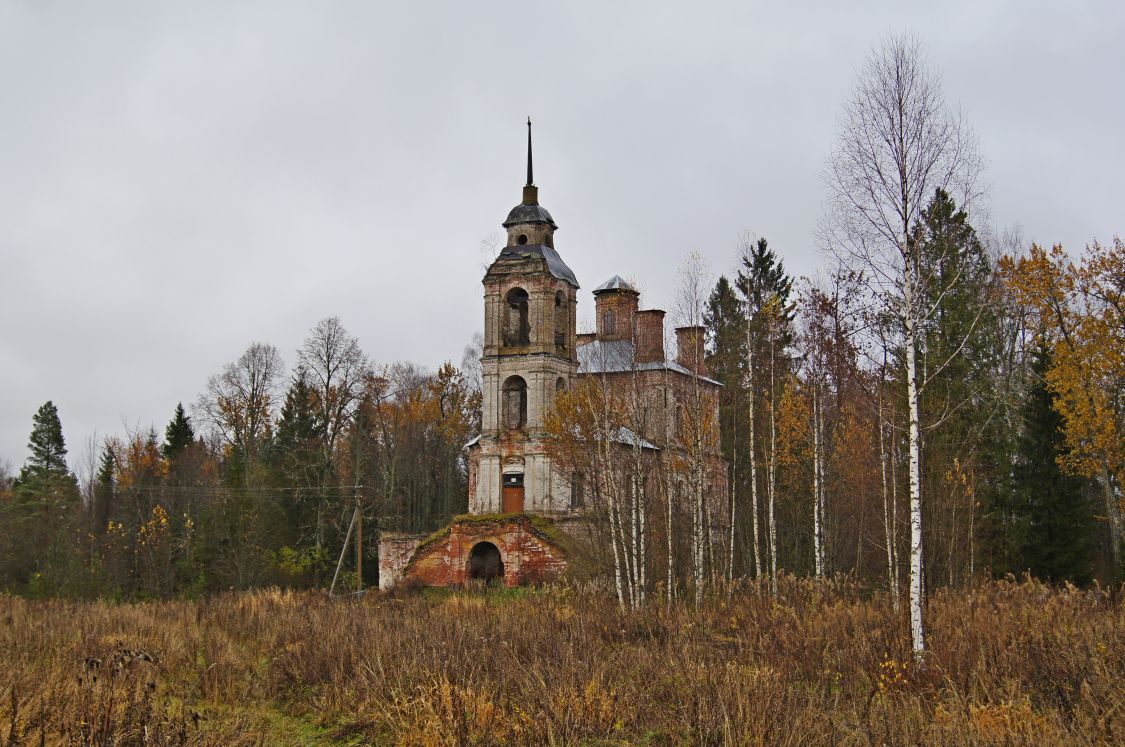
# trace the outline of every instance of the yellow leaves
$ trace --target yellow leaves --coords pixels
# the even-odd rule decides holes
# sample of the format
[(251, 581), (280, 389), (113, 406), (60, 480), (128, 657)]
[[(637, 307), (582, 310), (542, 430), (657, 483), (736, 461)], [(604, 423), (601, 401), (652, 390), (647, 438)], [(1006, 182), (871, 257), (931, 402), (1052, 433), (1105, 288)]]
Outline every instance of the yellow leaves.
[(899, 661), (889, 655), (880, 665), (876, 679), (877, 687), (881, 693), (906, 689), (910, 682), (910, 670), (908, 661)]
[(138, 528), (138, 545), (142, 548), (149, 548), (163, 543), (169, 532), (169, 523), (167, 511), (157, 503), (152, 510), (151, 518)]
[(955, 484), (959, 486), (965, 496), (972, 498), (975, 494), (976, 481), (973, 469), (971, 465), (965, 466), (961, 461), (960, 457), (954, 457), (953, 462), (950, 468), (945, 474), (946, 483)]
[(167, 476), (167, 466), (161, 456), (159, 446), (153, 433), (143, 436), (137, 432), (127, 442), (115, 438), (107, 440), (106, 447), (114, 456), (116, 484), (120, 487), (128, 487), (152, 484)]
[(778, 404), (777, 423), (779, 446), (777, 456), (778, 465), (784, 468), (795, 468), (812, 460), (812, 442), (810, 430), (812, 415), (811, 396), (806, 386), (792, 374), (785, 379)]
[(1001, 259), (1001, 272), (1012, 299), (1035, 318), (1033, 330), (1038, 337), (1049, 341), (1053, 348), (1052, 368), (1047, 373), (1047, 385), (1055, 396), (1055, 407), (1065, 420), (1064, 433), (1070, 452), (1061, 461), (1068, 470), (1091, 477), (1108, 469), (1120, 485), (1125, 478), (1125, 300), (1125, 243), (1115, 237), (1112, 248), (1093, 243), (1076, 264), (1057, 244), (1049, 253), (1034, 244), (1027, 257)]

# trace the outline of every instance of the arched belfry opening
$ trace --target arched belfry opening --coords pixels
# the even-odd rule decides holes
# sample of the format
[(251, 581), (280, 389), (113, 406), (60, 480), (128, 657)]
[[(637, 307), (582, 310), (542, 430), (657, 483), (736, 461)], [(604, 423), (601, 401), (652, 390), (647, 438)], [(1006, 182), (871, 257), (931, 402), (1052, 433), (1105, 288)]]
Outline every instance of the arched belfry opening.
[(503, 414), (504, 426), (509, 429), (524, 429), (527, 425), (527, 383), (521, 376), (510, 376), (503, 384)]
[(473, 546), (469, 555), (469, 578), (491, 583), (504, 578), (504, 564), (499, 550), (493, 542), (483, 541)]
[(562, 352), (566, 352), (567, 335), (569, 316), (569, 311), (566, 294), (561, 290), (556, 292), (554, 302), (554, 343), (557, 351)]
[(503, 336), (504, 346), (528, 346), (530, 341), (529, 302), (528, 292), (521, 288), (513, 288), (506, 294), (506, 316)]

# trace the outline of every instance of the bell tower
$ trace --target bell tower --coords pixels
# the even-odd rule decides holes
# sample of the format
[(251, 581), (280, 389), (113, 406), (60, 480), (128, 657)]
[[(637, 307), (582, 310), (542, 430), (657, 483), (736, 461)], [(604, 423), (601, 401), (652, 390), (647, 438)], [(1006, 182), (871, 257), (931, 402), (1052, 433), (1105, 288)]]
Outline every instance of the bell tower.
[(571, 510), (570, 484), (564, 475), (556, 474), (546, 450), (545, 417), (557, 394), (568, 387), (579, 366), (576, 351), (576, 305), (578, 282), (555, 249), (554, 235), (558, 228), (549, 212), (539, 204), (533, 173), (531, 122), (528, 118), (527, 178), (520, 204), (512, 208), (503, 224), (508, 242), (484, 276), (483, 412), (481, 436), (469, 448), (469, 512), (478, 514), (523, 512), (560, 513)]

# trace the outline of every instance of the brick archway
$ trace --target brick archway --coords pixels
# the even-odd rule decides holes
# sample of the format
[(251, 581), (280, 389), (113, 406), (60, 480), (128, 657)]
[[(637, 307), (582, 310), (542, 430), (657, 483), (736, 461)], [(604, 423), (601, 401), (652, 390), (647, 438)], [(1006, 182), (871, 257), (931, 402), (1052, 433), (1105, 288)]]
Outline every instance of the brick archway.
[(483, 541), (474, 545), (469, 553), (468, 568), (468, 575), (470, 579), (479, 579), (489, 583), (499, 580), (503, 583), (504, 575), (504, 564), (498, 547), (491, 542)]

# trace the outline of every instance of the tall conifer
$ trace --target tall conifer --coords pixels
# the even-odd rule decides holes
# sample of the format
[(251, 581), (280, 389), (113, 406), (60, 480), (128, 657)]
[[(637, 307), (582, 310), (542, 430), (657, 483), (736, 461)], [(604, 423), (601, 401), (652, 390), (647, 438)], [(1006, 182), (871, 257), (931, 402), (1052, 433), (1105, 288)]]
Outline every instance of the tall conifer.
[(28, 447), (31, 453), (17, 480), (21, 484), (26, 484), (32, 481), (64, 478), (69, 475), (66, 459), (67, 451), (57, 408), (51, 401), (46, 401), (33, 416), (33, 428), (29, 438)]
[(173, 461), (186, 448), (194, 442), (195, 434), (189, 418), (185, 413), (182, 403), (178, 403), (173, 418), (165, 428), (165, 441), (161, 449), (163, 457), (169, 461)]
[(1063, 419), (1054, 406), (1054, 396), (1043, 381), (1053, 356), (1043, 343), (1034, 351), (1033, 366), (1034, 383), (1028, 394), (1023, 411), (1023, 431), (1018, 441), (1017, 461), (1014, 471), (1014, 492), (1024, 528), (1022, 552), (1024, 568), (1039, 578), (1056, 582), (1067, 581), (1078, 584), (1088, 583), (1092, 579), (1094, 523), (1091, 501), (1083, 478), (1064, 473), (1057, 461), (1064, 450)]

